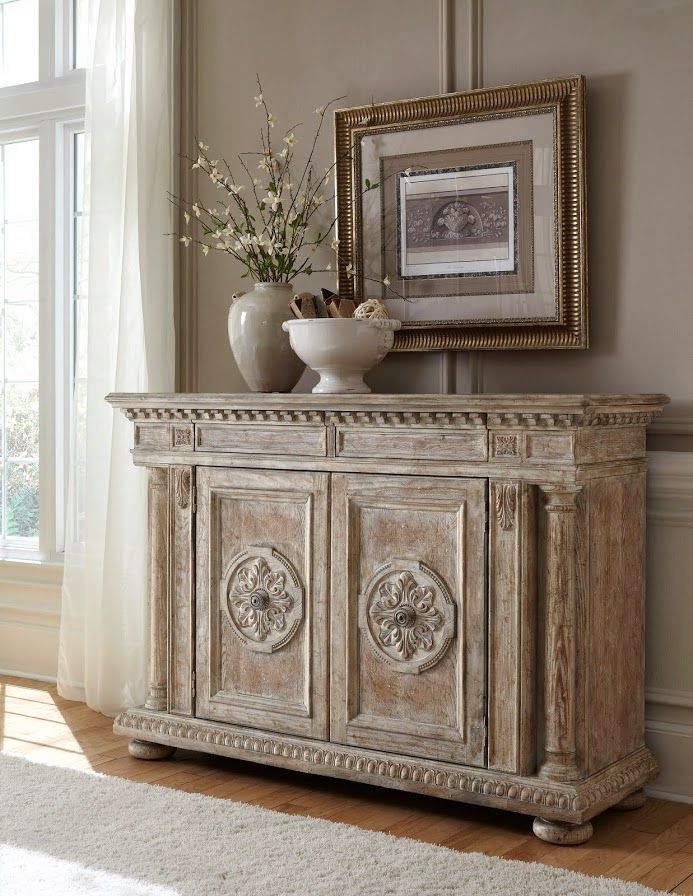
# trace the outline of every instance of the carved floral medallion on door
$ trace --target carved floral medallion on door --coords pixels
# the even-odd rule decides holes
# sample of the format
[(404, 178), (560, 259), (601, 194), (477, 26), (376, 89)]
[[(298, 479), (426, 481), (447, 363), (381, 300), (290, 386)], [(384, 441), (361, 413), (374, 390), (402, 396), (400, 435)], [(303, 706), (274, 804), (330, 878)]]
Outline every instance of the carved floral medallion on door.
[(233, 556), (221, 581), (221, 602), (233, 632), (246, 647), (259, 652), (271, 653), (286, 645), (296, 633), (303, 617), (303, 588), (296, 572), (289, 560), (271, 547), (251, 546)]
[(448, 588), (440, 576), (424, 563), (403, 559), (393, 559), (380, 566), (367, 584), (361, 597), (361, 623), (377, 656), (388, 663), (393, 670), (402, 673), (418, 674), (435, 665), (444, 655), (454, 636), (455, 624), (455, 604)]

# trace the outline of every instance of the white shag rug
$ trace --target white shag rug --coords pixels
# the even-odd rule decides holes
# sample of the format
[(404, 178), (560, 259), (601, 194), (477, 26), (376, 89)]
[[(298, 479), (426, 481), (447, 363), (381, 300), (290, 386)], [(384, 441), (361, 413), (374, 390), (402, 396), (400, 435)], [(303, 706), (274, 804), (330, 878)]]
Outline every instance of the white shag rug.
[(261, 896), (508, 896), (652, 896), (654, 891), (635, 884), (585, 876), (545, 866), (465, 853), (332, 822), (292, 816), (243, 804), (34, 763), (0, 753), (0, 895), (7, 896)]

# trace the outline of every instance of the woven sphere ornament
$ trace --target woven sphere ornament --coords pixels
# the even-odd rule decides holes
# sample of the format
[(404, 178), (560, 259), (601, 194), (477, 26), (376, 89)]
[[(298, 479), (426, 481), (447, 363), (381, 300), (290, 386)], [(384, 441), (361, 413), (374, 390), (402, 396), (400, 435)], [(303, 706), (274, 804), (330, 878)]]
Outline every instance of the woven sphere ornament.
[(368, 319), (372, 318), (381, 319), (389, 319), (390, 315), (384, 305), (377, 298), (372, 298), (360, 303), (355, 310), (353, 316), (358, 319)]

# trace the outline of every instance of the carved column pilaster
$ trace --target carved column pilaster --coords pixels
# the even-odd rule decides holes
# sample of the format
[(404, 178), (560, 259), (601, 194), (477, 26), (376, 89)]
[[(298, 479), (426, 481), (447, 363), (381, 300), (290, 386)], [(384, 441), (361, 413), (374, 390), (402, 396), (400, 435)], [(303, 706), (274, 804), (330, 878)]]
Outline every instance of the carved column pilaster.
[(539, 770), (540, 776), (553, 780), (568, 781), (578, 779), (576, 733), (576, 684), (577, 589), (576, 574), (577, 499), (581, 487), (552, 486), (542, 486), (545, 513), (543, 581), (544, 649), (544, 759)]
[(168, 516), (169, 472), (168, 467), (151, 467), (149, 471), (148, 504), (148, 572), (149, 594), (149, 688), (145, 708), (164, 712), (167, 708), (167, 613), (169, 566), (168, 549), (169, 521)]

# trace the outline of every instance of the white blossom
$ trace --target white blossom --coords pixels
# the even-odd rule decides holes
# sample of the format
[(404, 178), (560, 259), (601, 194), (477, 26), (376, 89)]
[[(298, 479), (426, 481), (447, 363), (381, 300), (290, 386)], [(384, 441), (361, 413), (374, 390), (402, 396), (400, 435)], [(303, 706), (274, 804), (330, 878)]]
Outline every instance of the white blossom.
[(410, 176), (412, 169), (411, 167), (407, 167), (403, 172), (405, 176)]
[(201, 141), (199, 141), (198, 144), (199, 149), (203, 151), (203, 152), (207, 152), (209, 150), (209, 146), (205, 144)]
[(286, 143), (288, 147), (293, 147), (297, 141), (294, 133), (292, 132), (283, 138), (284, 142)]
[(352, 263), (349, 263), (346, 268), (345, 272), (347, 276), (353, 276), (355, 272), (354, 268)]
[(255, 96), (254, 97), (255, 104), (256, 108), (260, 107), (263, 103), (263, 95), (261, 92), (259, 95)]
[(271, 206), (272, 211), (276, 211), (279, 204), (282, 198), (275, 192), (270, 190), (267, 194), (266, 202)]
[(325, 106), (319, 106), (315, 108), (315, 114), (319, 116), (323, 116), (325, 112), (326, 108)]
[(202, 248), (202, 252), (204, 256), (207, 256), (210, 250), (209, 246), (203, 243)]
[(228, 182), (227, 178), (226, 188), (227, 186), (228, 191), (234, 195), (238, 195), (243, 188), (244, 190), (244, 185), (237, 185), (233, 183)]
[(179, 240), (179, 242), (183, 243), (186, 248), (190, 245), (191, 241), (191, 237), (187, 236), (181, 236)]
[(391, 282), (388, 276), (386, 275), (382, 282), (387, 287), (389, 287)]
[(200, 218), (201, 212), (201, 208), (196, 202), (192, 204), (192, 210), (197, 218)]
[(222, 180), (222, 176), (216, 167), (213, 167), (209, 174), (210, 180), (215, 184), (219, 185)]
[(339, 239), (335, 238), (333, 238), (331, 242), (331, 247), (334, 252), (338, 252), (339, 244)]
[(191, 218), (190, 214), (186, 211), (184, 211), (184, 218), (186, 225), (190, 223)]
[(275, 125), (276, 120), (274, 115), (272, 113), (268, 113), (267, 118), (267, 122), (268, 126), (273, 128)]

